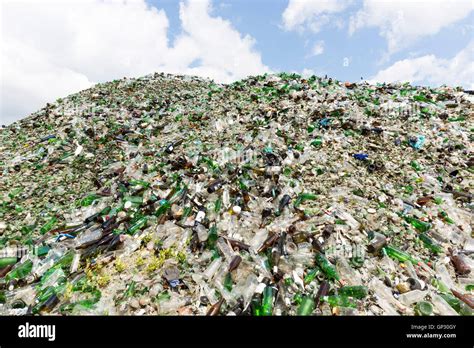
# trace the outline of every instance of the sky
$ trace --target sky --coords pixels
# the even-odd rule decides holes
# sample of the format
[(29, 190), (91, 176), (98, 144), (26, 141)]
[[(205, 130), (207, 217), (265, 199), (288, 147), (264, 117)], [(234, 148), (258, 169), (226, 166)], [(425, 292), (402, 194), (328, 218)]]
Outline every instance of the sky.
[(211, 78), (218, 82), (228, 83), (253, 75), (285, 71), (308, 75), (327, 75), (342, 81), (397, 82), (410, 82), (417, 85), (439, 86), (444, 84), (474, 89), (474, 0), (193, 0), (0, 0), (0, 124), (9, 124), (42, 108), (46, 103), (90, 87), (98, 83), (126, 77), (137, 77), (156, 72), (187, 74)]

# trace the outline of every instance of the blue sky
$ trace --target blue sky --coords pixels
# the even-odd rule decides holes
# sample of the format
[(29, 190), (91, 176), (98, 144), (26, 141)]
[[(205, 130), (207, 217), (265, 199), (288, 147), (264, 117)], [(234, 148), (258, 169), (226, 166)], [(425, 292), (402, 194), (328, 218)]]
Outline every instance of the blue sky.
[[(289, 0), (258, 0), (254, 1), (234, 0), (214, 0), (212, 15), (228, 19), (240, 33), (251, 35), (256, 41), (254, 48), (261, 53), (264, 63), (274, 71), (296, 71), (301, 72), (308, 68), (318, 74), (326, 74), (337, 79), (355, 81), (361, 78), (369, 78), (385, 67), (389, 67), (392, 63), (400, 60), (434, 54), (439, 59), (450, 59), (463, 49), (473, 40), (474, 28), (474, 13), (471, 6), (465, 17), (441, 28), (437, 33), (424, 36), (419, 40), (406, 48), (396, 52), (386, 61), (382, 61), (387, 48), (386, 40), (380, 35), (377, 27), (365, 28), (350, 36), (346, 28), (325, 27), (316, 33), (309, 30), (297, 31), (283, 29), (282, 14), (289, 5)], [(180, 33), (179, 7), (177, 1), (169, 0), (148, 0), (149, 5), (166, 10), (170, 23), (170, 37), (174, 37)], [(363, 1), (355, 1), (339, 14), (339, 18), (347, 19), (363, 6)], [(325, 42), (324, 53), (316, 56), (310, 56), (312, 45), (321, 40)], [(431, 84), (428, 79), (413, 81), (421, 84)], [(458, 82), (469, 87), (473, 79), (469, 81)], [(343, 65), (345, 57), (349, 59), (349, 66)], [(437, 6), (435, 1), (432, 5), (426, 2), (426, 6)], [(471, 51), (471, 64), (473, 58)]]
[(101, 82), (123, 77), (135, 77), (157, 71), (198, 75), (226, 83), (255, 74), (284, 71), (330, 76), (345, 81), (358, 81), (362, 78), (371, 82), (385, 81), (390, 82), (400, 81), (433, 86), (444, 84), (473, 88), (474, 22), (473, 2), (469, 0), (270, 0), (72, 0), (67, 2), (56, 0), (29, 0), (21, 1), (6, 0), (1, 2), (1, 92), (0, 122), (8, 124), (40, 108), (46, 103)]

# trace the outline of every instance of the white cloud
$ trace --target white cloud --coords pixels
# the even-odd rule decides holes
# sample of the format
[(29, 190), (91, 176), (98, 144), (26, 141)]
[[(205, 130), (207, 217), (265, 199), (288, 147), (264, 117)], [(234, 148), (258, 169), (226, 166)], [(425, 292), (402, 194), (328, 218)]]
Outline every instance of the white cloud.
[(65, 67), (53, 65), (42, 52), (34, 48), (13, 40), (2, 40), (1, 56), (2, 60), (1, 88), (0, 93), (1, 100), (0, 117), (0, 124), (7, 124), (27, 115), (36, 109), (42, 107), (45, 103), (54, 101), (58, 98), (90, 87), (93, 83), (84, 75)]
[(400, 0), (396, 1), (390, 0), (364, 0), (363, 8), (350, 18), (349, 33), (352, 34), (359, 29), (367, 27), (379, 27), (380, 35), (386, 39), (388, 44), (388, 55), (407, 47), (421, 38), (428, 35), (433, 35), (437, 33), (443, 28), (448, 26), (468, 16), (473, 9), (473, 0)]
[(317, 42), (316, 42), (312, 48), (311, 53), (310, 55), (313, 56), (321, 55), (324, 51), (324, 42), (325, 41), (321, 40)]
[(315, 71), (312, 69), (305, 68), (301, 71), (300, 75), (305, 78), (307, 78), (315, 74)]
[(126, 76), (135, 77), (158, 71), (197, 75), (212, 78), (223, 83), (269, 71), (268, 67), (263, 64), (259, 53), (254, 49), (255, 42), (249, 35), (243, 36), (226, 20), (213, 16), (210, 0), (190, 0), (179, 3), (182, 34), (171, 43), (168, 36), (169, 22), (165, 11), (147, 5), (144, 0), (114, 0), (50, 1), (29, 0), (25, 1), (3, 1), (0, 6), (2, 23), (1, 76), (1, 123), (8, 123), (20, 118), (50, 102), (96, 83)]
[(314, 32), (320, 31), (323, 26), (328, 25), (332, 23), (340, 28), (343, 24), (340, 19), (335, 19), (334, 14), (345, 10), (352, 2), (352, 0), (321, 0), (317, 1), (311, 0), (290, 0), (287, 7), (282, 14), (283, 28), (289, 31), (294, 30), (301, 31), (308, 29)]
[(418, 58), (406, 59), (398, 61), (389, 67), (378, 72), (375, 76), (370, 79), (370, 82), (407, 82), (434, 85), (440, 85), (445, 84), (453, 86), (462, 86), (465, 88), (474, 89), (474, 65), (473, 61), (474, 55), (474, 41), (471, 41), (468, 45), (451, 59), (446, 59), (438, 58), (433, 55), (426, 55)]
[[(240, 33), (231, 27), (230, 22), (218, 17), (211, 17), (209, 13), (210, 9), (208, 1), (194, 1), (180, 4), (180, 17), (184, 34), (178, 37), (172, 50), (174, 56), (186, 52), (186, 59), (189, 66), (192, 61), (200, 60), (201, 66), (194, 68), (186, 68), (184, 72), (204, 76), (210, 76), (222, 82), (230, 82), (245, 76), (259, 74), (270, 70), (262, 63), (260, 54), (253, 50), (255, 40), (248, 35), (242, 37)], [(180, 71), (185, 67), (181, 66)]]
[(290, 73), (295, 73), (300, 75), (304, 78), (308, 78), (312, 76), (312, 75), (319, 76), (324, 76), (328, 74), (328, 72), (323, 68), (319, 68), (319, 67), (315, 69), (313, 68), (304, 68), (301, 70), (291, 70)]

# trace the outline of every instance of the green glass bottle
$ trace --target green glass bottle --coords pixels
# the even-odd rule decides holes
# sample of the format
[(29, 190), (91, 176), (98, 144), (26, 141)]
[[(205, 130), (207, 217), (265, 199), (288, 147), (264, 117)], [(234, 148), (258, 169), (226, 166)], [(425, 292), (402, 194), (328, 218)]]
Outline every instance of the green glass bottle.
[(81, 206), (86, 207), (92, 205), (96, 200), (100, 198), (99, 196), (95, 194), (91, 194), (83, 198), (80, 203)]
[(76, 302), (75, 304), (89, 309), (94, 307), (93, 306), (101, 299), (101, 291), (97, 289), (95, 289), (90, 292), (91, 296), (92, 297)]
[(411, 163), (410, 164), (413, 169), (418, 172), (419, 171), (422, 169), (420, 165), (415, 161), (411, 161)]
[(318, 137), (312, 141), (311, 144), (313, 146), (318, 148), (318, 147), (322, 146), (323, 141), (322, 140), (320, 137)]
[(47, 286), (39, 292), (37, 297), (36, 300), (38, 303), (42, 303), (46, 301), (48, 298), (54, 294), (55, 294), (55, 287), (53, 286)]
[(23, 226), (21, 229), (21, 230), (24, 235), (28, 235), (29, 234), (34, 230), (36, 226), (34, 225), (30, 225), (26, 226)]
[(134, 205), (139, 205), (143, 204), (143, 197), (141, 196), (126, 196), (123, 198), (123, 202), (127, 202), (128, 201), (132, 203)]
[(219, 213), (221, 209), (222, 205), (222, 200), (220, 196), (216, 201), (215, 203), (214, 210), (217, 213)]
[(431, 229), (431, 225), (430, 223), (424, 222), (415, 218), (407, 216), (404, 216), (405, 220), (409, 223), (417, 230), (420, 232), (426, 232)]
[(212, 253), (211, 260), (212, 261), (214, 261), (216, 259), (221, 257), (221, 256), (217, 248), (217, 246), (216, 248), (215, 246), (210, 249)]
[(315, 302), (314, 301), (311, 297), (307, 296), (305, 297), (304, 297), (297, 311), (297, 315), (304, 316), (306, 316), (311, 315), (314, 310), (315, 306)]
[(450, 290), (447, 285), (442, 282), (441, 280), (434, 278), (433, 277), (431, 282), (433, 286), (435, 286), (438, 290), (439, 291), (443, 293), (449, 293), (450, 291)]
[(187, 186), (185, 186), (181, 188), (180, 187), (178, 184), (173, 190), (174, 192), (168, 197), (166, 198), (169, 200), (170, 204), (173, 204), (177, 202), (181, 199), (182, 199), (183, 195), (185, 195), (188, 189)]
[(40, 287), (43, 288), (45, 283), (49, 279), (51, 275), (57, 271), (57, 267), (56, 269), (54, 266), (45, 271), (45, 272), (41, 277), (39, 284)]
[(454, 220), (450, 219), (446, 212), (442, 211), (438, 214), (441, 219), (445, 222), (449, 224), (454, 224)]
[(444, 252), (442, 246), (437, 243), (429, 237), (424, 233), (423, 233), (419, 235), (419, 239), (423, 242), (426, 248), (437, 254)]
[(239, 185), (239, 189), (242, 191), (247, 191), (249, 190), (248, 186), (247, 186), (245, 181), (242, 179), (241, 179), (238, 181)]
[(352, 297), (359, 299), (365, 298), (368, 294), (368, 290), (367, 287), (363, 286), (345, 286), (338, 289), (338, 294), (341, 295)]
[(313, 269), (308, 272), (304, 279), (304, 283), (307, 284), (308, 284), (315, 279), (318, 274), (319, 274), (319, 270), (317, 269)]
[(227, 273), (224, 279), (224, 289), (225, 287), (228, 291), (232, 291), (233, 283), (232, 277), (230, 272), (228, 273)]
[(23, 188), (19, 187), (21, 188), (16, 188), (11, 191), (8, 195), (10, 199), (12, 199), (16, 197), (17, 195), (23, 191)]
[(299, 205), (305, 201), (310, 200), (316, 200), (317, 196), (315, 194), (307, 193), (301, 193), (297, 198), (294, 204), (294, 207), (298, 207)]
[(75, 250), (70, 250), (65, 254), (58, 260), (56, 262), (53, 267), (56, 268), (62, 267), (61, 268), (66, 271), (68, 271), (74, 257), (75, 252), (73, 251)]
[(293, 297), (293, 301), (296, 305), (300, 305), (301, 304), (303, 300), (303, 296), (299, 293), (296, 293)]
[(460, 305), (461, 301), (453, 295), (450, 293), (441, 293), (440, 295), (451, 307), (457, 311), (461, 310), (460, 309)]
[(399, 249), (392, 246), (385, 246), (383, 249), (386, 254), (390, 257), (398, 260), (399, 261), (404, 262), (409, 261), (417, 265), (418, 261), (419, 260), (414, 259), (412, 256), (407, 253), (402, 251)]
[(36, 248), (36, 253), (39, 257), (43, 256), (47, 254), (51, 248), (49, 245), (43, 245)]
[(160, 207), (157, 210), (155, 214), (158, 218), (159, 217), (165, 214), (171, 207), (171, 205), (168, 200), (163, 199), (158, 203), (160, 203)]
[(129, 181), (129, 184), (132, 186), (141, 186), (145, 188), (149, 187), (150, 185), (149, 183), (142, 180), (137, 180), (133, 179)]
[(15, 268), (10, 271), (5, 277), (6, 282), (13, 280), (19, 280), (25, 278), (31, 271), (33, 267), (33, 263), (32, 260), (28, 259), (23, 263), (19, 265)]
[(7, 266), (15, 264), (17, 261), (17, 257), (3, 257), (5, 258), (0, 258), (0, 268), (6, 267)]
[(441, 293), (439, 294), (455, 311), (461, 315), (466, 316), (472, 316), (473, 314), (473, 310), (465, 303), (453, 295), (449, 292), (445, 292), (447, 293)]
[(217, 227), (214, 225), (210, 227), (207, 242), (207, 244), (209, 248), (214, 248), (217, 240), (218, 238)]
[(121, 206), (112, 208), (108, 214), (110, 218), (111, 217), (112, 217), (116, 215), (121, 211), (123, 210), (123, 203)]
[(272, 287), (267, 285), (264, 290), (263, 293), (263, 297), (262, 301), (261, 312), (263, 316), (271, 316), (273, 311), (273, 289)]
[(109, 214), (111, 211), (113, 209), (109, 206), (106, 207), (100, 211), (99, 215), (101, 216), (105, 216)]
[(56, 217), (52, 217), (46, 224), (41, 227), (40, 232), (43, 235), (51, 230), (56, 223), (57, 221)]
[(143, 217), (139, 219), (133, 225), (128, 228), (127, 233), (127, 234), (132, 235), (133, 235), (139, 230), (146, 226), (148, 219), (147, 217)]
[(418, 302), (415, 307), (415, 314), (421, 316), (430, 316), (433, 312), (433, 307), (430, 302), (422, 301), (420, 302)]
[(262, 314), (261, 299), (262, 301), (262, 294), (255, 293), (252, 298), (251, 301), (251, 307), (252, 315), (255, 316), (261, 316)]
[(318, 252), (317, 254), (316, 252), (316, 262), (317, 264), (329, 279), (332, 279), (339, 280), (339, 276), (337, 272), (335, 267), (331, 264), (323, 254)]
[(66, 283), (63, 278), (62, 282), (55, 286), (50, 286), (46, 287), (40, 291), (36, 299), (37, 304), (33, 307), (32, 312), (36, 314), (44, 310), (49, 311), (56, 305), (58, 301), (58, 297), (62, 295), (66, 290)]
[(183, 213), (181, 217), (181, 223), (185, 223), (187, 219), (190, 215), (192, 212), (192, 207), (190, 206), (185, 206), (183, 210)]
[(354, 308), (358, 307), (356, 301), (352, 298), (347, 296), (343, 296), (331, 295), (330, 296), (326, 296), (322, 297), (322, 300), (328, 303), (333, 307), (337, 306), (342, 307), (349, 307)]
[(87, 300), (82, 300), (77, 302), (76, 305), (78, 305), (84, 307), (88, 309), (92, 309), (94, 306), (98, 301), (94, 299), (85, 299)]

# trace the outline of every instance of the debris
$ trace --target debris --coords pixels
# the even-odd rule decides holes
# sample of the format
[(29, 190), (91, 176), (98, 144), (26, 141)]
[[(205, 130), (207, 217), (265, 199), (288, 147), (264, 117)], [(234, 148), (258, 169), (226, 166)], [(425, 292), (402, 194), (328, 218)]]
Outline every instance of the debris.
[(472, 305), (474, 241), (472, 237), (473, 137), (473, 97), (459, 88), (446, 87), (432, 88), (398, 84), (346, 83), (314, 76), (304, 79), (294, 73), (251, 77), (226, 85), (194, 77), (156, 74), (104, 83), (62, 99), (0, 131), (0, 252), (0, 314), (13, 314), (31, 305), (33, 314), (73, 315), (77, 314), (242, 315), (472, 315)]

